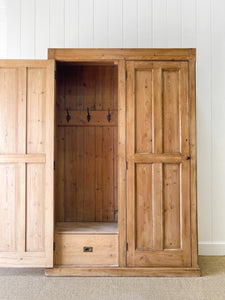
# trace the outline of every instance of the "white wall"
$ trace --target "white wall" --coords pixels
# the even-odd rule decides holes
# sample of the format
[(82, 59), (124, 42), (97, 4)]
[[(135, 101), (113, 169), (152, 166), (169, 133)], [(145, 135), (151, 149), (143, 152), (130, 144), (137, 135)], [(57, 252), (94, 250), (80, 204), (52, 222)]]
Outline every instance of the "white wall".
[(225, 0), (219, 0), (0, 0), (0, 58), (30, 58), (34, 59), (47, 58), (47, 48), (54, 47), (123, 47), (197, 47), (197, 135), (198, 157), (198, 188), (199, 242), (200, 254), (225, 254)]

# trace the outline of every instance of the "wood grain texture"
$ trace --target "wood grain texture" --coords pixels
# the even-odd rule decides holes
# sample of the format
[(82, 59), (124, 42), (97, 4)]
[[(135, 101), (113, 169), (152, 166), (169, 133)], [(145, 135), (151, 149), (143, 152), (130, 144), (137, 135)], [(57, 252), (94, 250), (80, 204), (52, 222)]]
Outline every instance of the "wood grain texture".
[(80, 276), (95, 277), (108, 276), (117, 277), (119, 276), (134, 277), (181, 277), (200, 276), (200, 268), (179, 268), (169, 267), (147, 268), (149, 267), (141, 268), (134, 267), (134, 268), (110, 267), (95, 267), (97, 268), (91, 267), (56, 267), (52, 269), (46, 269), (45, 274), (48, 276)]
[[(128, 244), (127, 259), (128, 266), (191, 266), (190, 213), (190, 184), (189, 179), (190, 173), (187, 146), (188, 142), (189, 118), (187, 90), (187, 64), (183, 62), (137, 62), (131, 61), (126, 64), (128, 69), (127, 90), (127, 153), (128, 159), (127, 182), (127, 221), (129, 225), (127, 229)], [(135, 124), (137, 110), (141, 115), (148, 110), (153, 112), (148, 115), (147, 121), (154, 129), (154, 153), (148, 153), (153, 150), (149, 146), (149, 139), (142, 139), (142, 152), (136, 154), (134, 142), (138, 130)], [(135, 104), (140, 89), (137, 86), (137, 76), (142, 72), (152, 75), (152, 89), (155, 98), (153, 103), (151, 93), (142, 93), (138, 108)], [(146, 90), (148, 86), (144, 78), (141, 87)], [(142, 134), (147, 138), (146, 129)]]
[[(57, 65), (57, 73), (56, 106), (57, 112), (56, 123), (59, 127), (56, 128), (57, 143), (61, 143), (61, 147), (57, 147), (56, 166), (56, 176), (61, 182), (61, 186), (56, 187), (57, 190), (61, 188), (65, 190), (56, 195), (56, 220), (59, 221), (114, 221), (118, 219), (117, 171), (118, 154), (118, 137), (117, 133), (118, 123), (118, 114), (117, 110), (118, 102), (118, 74), (117, 67), (112, 64), (108, 65), (96, 64), (68, 64), (61, 63)], [(71, 120), (67, 123), (66, 116), (68, 107)], [(87, 116), (87, 106), (92, 119), (88, 123)], [(108, 113), (108, 109), (110, 109), (111, 118), (110, 123), (107, 119)], [(64, 215), (60, 217), (60, 209), (63, 205), (64, 209)], [(57, 177), (59, 171), (62, 177)], [(59, 196), (63, 193), (63, 197)]]
[[(55, 252), (56, 262), (55, 260), (56, 265), (90, 265), (94, 266), (101, 265), (118, 265), (118, 235), (114, 235), (100, 234), (92, 235), (60, 234), (56, 234), (55, 237), (56, 248)], [(93, 247), (93, 252), (87, 253), (83, 251), (83, 247)]]
[[(2, 173), (7, 181), (4, 185), (6, 187), (2, 191), (3, 206), (10, 208), (10, 214), (13, 218), (14, 225), (11, 223), (9, 217), (5, 211), (5, 218), (9, 219), (4, 225), (4, 230), (11, 239), (12, 234), (8, 232), (7, 222), (15, 233), (14, 243), (15, 248), (11, 242), (7, 241), (8, 247), (14, 247), (13, 251), (0, 251), (0, 265), (5, 267), (8, 266), (21, 266), (32, 267), (36, 266), (49, 267), (53, 267), (53, 253), (52, 249), (53, 237), (53, 133), (54, 89), (53, 79), (54, 69), (54, 62), (50, 61), (8, 61), (0, 62), (0, 73), (3, 74), (4, 80), (0, 80), (3, 84), (4, 99), (0, 98), (0, 106), (4, 106), (5, 116), (11, 111), (11, 115), (7, 118), (12, 121), (5, 134), (10, 138), (10, 142), (5, 139), (5, 145), (1, 143), (5, 148), (1, 152), (0, 158)], [(5, 110), (5, 99), (9, 99), (8, 103), (11, 106)], [(10, 90), (7, 85), (7, 81), (10, 75)], [(1, 115), (0, 121), (4, 122), (4, 116)], [(45, 114), (48, 114), (48, 120), (45, 120)], [(4, 129), (4, 123), (1, 127)], [(1, 241), (4, 241), (1, 236)], [(7, 176), (5, 172), (9, 173)]]
[(56, 222), (55, 232), (60, 233), (75, 234), (118, 234), (118, 223), (116, 222)]

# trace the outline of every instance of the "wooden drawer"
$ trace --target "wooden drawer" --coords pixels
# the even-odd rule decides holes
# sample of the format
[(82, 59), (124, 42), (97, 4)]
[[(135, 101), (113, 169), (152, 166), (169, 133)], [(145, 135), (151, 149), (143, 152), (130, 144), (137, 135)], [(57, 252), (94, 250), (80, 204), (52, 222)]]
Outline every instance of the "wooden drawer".
[[(114, 265), (118, 265), (118, 235), (104, 235), (100, 234), (92, 235), (85, 234), (85, 235), (74, 234), (56, 233), (55, 238), (55, 264), (58, 265)], [(92, 253), (87, 251), (92, 250)], [(84, 248), (88, 246), (90, 248)]]

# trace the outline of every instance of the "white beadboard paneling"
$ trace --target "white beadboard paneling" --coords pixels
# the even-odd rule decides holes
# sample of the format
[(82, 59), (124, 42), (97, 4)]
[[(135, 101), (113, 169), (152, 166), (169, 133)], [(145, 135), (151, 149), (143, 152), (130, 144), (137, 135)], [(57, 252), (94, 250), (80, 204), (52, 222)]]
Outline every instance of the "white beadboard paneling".
[(212, 209), (212, 186), (211, 182), (212, 176), (212, 172), (211, 145), (212, 141), (211, 122), (211, 37), (210, 14), (210, 0), (199, 0), (197, 4), (197, 61), (197, 75), (196, 73), (197, 91), (196, 103), (197, 109), (197, 157), (198, 165), (197, 163), (198, 170), (197, 174), (198, 194), (198, 205), (199, 227), (199, 239), (202, 241), (208, 241), (212, 239), (212, 217), (211, 213)]
[(6, 8), (7, 28), (7, 57), (11, 59), (16, 59), (21, 57), (20, 49), (21, 35), (21, 0), (16, 1), (12, 0), (7, 0), (6, 2), (5, 0)]
[(7, 12), (6, 14), (7, 9), (6, 0), (0, 0), (0, 57), (3, 58), (7, 58)]
[(137, 15), (138, 17), (137, 10), (138, 6), (137, 4), (137, 0), (123, 0), (123, 47), (128, 48), (137, 48), (138, 46), (138, 24)]
[(225, 253), (225, 242), (216, 243), (212, 242), (202, 242), (204, 243), (199, 243), (199, 255), (213, 256), (217, 256), (223, 255), (224, 257)]
[(82, 48), (89, 48), (93, 47), (94, 43), (94, 36), (93, 38), (94, 33), (93, 14), (93, 0), (79, 0), (79, 47)]
[(113, 48), (122, 48), (123, 44), (123, 21), (122, 8), (123, 4), (121, 0), (113, 0), (115, 1), (108, 0), (108, 47)]
[(138, 1), (138, 47), (143, 48), (151, 48), (153, 45), (153, 37), (152, 33), (153, 29), (153, 0), (141, 0), (143, 1)]
[[(197, 39), (196, 33), (197, 25), (196, 18), (197, 13), (196, 4), (196, 0), (183, 0), (180, 2), (181, 8), (181, 47), (188, 48), (196, 48), (197, 44), (196, 43), (196, 37)], [(202, 13), (200, 10), (199, 13), (205, 15), (204, 8)], [(208, 24), (209, 22), (205, 23)]]
[(74, 48), (78, 47), (79, 43), (79, 0), (65, 0), (65, 47), (68, 48)]
[(20, 45), (21, 49), (21, 58), (28, 59), (35, 57), (35, 23), (36, 17), (35, 4), (35, 0), (21, 0), (21, 41)]
[(50, 32), (50, 22), (49, 24), (50, 5), (49, 0), (36, 0), (36, 33), (35, 38), (36, 36), (35, 43), (35, 49), (36, 57), (34, 58), (41, 59), (46, 59), (47, 57), (47, 50), (50, 46), (50, 40), (49, 42)]
[(171, 48), (177, 48), (181, 47), (181, 34), (182, 30), (181, 23), (181, 0), (171, 0), (167, 1), (167, 46)]
[(212, 39), (211, 43), (212, 51), (212, 179), (212, 218), (213, 222), (212, 227), (212, 234), (213, 242), (221, 241), (225, 241), (225, 0), (211, 0), (212, 32)]
[(167, 28), (167, 1), (163, 0), (153, 0), (153, 47), (156, 48), (160, 48), (160, 47), (164, 48), (168, 47)]
[(53, 48), (64, 48), (65, 46), (65, 4), (64, 0), (50, 0), (50, 47)]
[(93, 0), (94, 2), (94, 17), (93, 15), (94, 21), (94, 47), (97, 48), (107, 48), (108, 46), (108, 0)]

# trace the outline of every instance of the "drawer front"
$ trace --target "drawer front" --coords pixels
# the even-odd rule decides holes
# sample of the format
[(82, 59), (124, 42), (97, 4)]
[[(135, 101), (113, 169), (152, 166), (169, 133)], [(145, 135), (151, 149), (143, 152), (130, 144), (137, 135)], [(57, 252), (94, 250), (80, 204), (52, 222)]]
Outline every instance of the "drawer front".
[(63, 234), (58, 234), (58, 232), (55, 236), (55, 264), (58, 265), (118, 265), (118, 235), (85, 235)]

